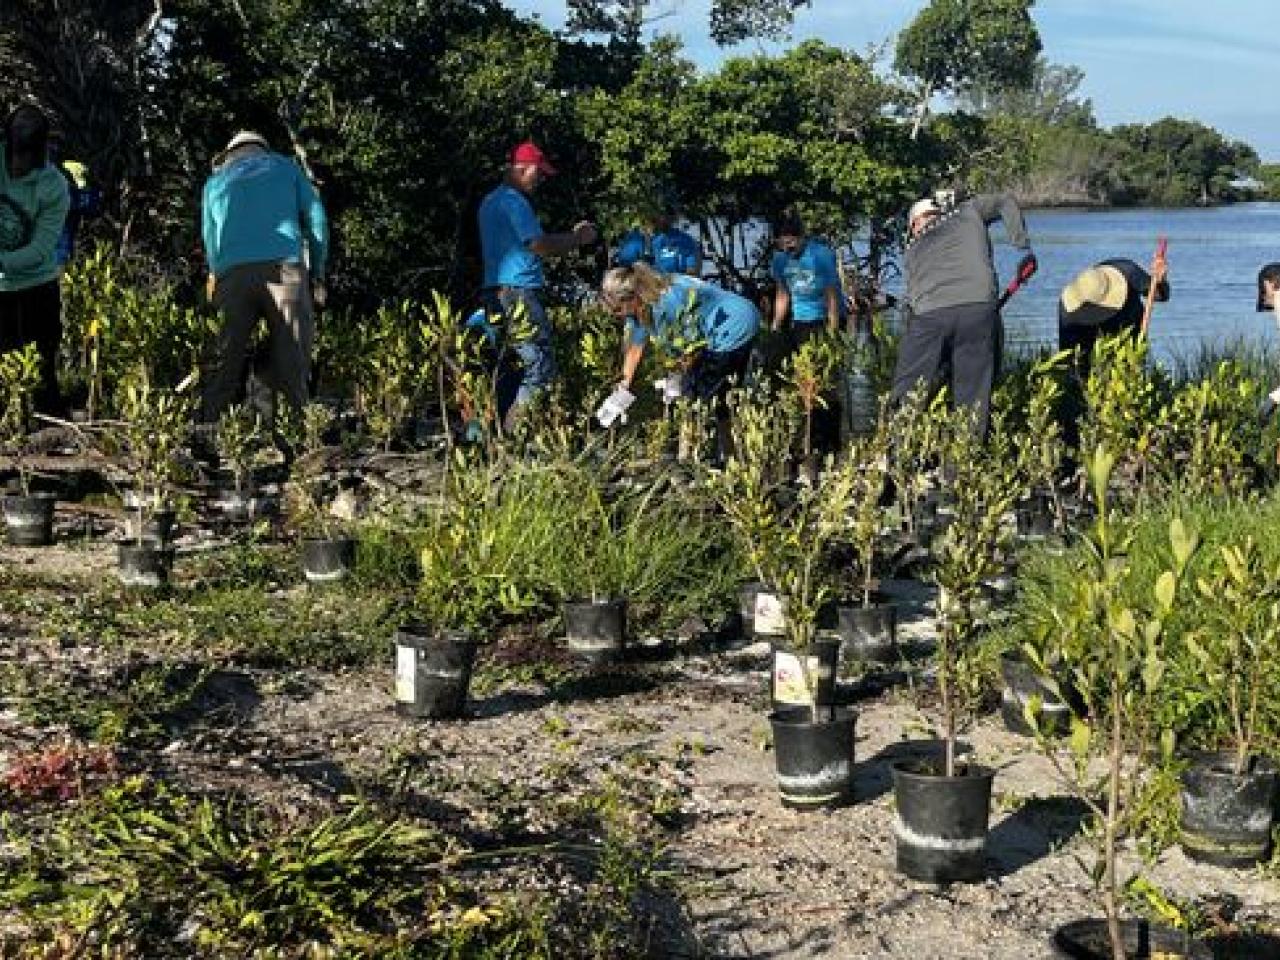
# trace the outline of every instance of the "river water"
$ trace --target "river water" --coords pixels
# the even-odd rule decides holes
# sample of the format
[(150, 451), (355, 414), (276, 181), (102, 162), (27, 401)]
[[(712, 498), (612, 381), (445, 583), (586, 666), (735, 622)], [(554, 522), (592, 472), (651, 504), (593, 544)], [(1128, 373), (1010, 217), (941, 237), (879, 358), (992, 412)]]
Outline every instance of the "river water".
[[(1009, 349), (1057, 343), (1057, 301), (1062, 289), (1080, 271), (1103, 259), (1126, 256), (1148, 269), (1159, 236), (1167, 237), (1171, 300), (1156, 304), (1150, 327), (1153, 355), (1165, 361), (1198, 356), (1202, 349), (1225, 350), (1238, 343), (1280, 350), (1274, 314), (1255, 312), (1257, 270), (1266, 262), (1280, 261), (1280, 203), (1250, 203), (1203, 209), (1134, 209), (1095, 211), (1029, 211), (1025, 218), (1040, 268), (1033, 280), (1012, 298), (1003, 312)], [(998, 272), (1002, 286), (1011, 277), (1020, 254), (1005, 242), (1002, 229), (993, 228)]]

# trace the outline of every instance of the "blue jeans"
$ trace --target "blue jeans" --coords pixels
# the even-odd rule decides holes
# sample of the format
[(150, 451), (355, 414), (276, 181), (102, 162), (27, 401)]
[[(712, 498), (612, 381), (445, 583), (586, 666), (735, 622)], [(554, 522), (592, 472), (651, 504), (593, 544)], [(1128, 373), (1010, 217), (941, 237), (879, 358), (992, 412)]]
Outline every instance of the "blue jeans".
[[(553, 382), (557, 373), (552, 347), (552, 327), (537, 288), (498, 287), (484, 292), (485, 309), (503, 318), (505, 339), (499, 364), (499, 412), (503, 417), (510, 406), (527, 404)], [(529, 336), (517, 336), (513, 331), (513, 325), (533, 328)], [(519, 364), (519, 370), (507, 372), (502, 368), (510, 362), (512, 353)], [(523, 305), (523, 317), (516, 317), (517, 305)]]

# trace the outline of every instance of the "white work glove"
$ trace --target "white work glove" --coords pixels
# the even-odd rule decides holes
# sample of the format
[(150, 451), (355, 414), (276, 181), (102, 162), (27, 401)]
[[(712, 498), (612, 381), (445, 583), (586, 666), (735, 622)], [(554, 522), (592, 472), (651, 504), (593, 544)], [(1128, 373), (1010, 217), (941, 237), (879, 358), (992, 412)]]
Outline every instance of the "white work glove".
[(683, 377), (678, 374), (674, 374), (654, 382), (654, 388), (661, 393), (663, 403), (668, 405), (683, 396)]
[(626, 423), (625, 411), (634, 403), (636, 398), (626, 386), (619, 385), (609, 397), (604, 401), (596, 412), (595, 417), (602, 427), (609, 428), (620, 418), (622, 423)]

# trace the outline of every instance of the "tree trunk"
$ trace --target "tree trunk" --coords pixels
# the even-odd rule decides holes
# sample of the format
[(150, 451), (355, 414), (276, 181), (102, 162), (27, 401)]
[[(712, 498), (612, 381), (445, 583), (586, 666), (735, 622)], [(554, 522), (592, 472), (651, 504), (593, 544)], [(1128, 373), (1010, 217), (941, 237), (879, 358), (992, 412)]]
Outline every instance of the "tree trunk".
[(1114, 960), (1127, 960), (1120, 928), (1116, 876), (1116, 851), (1119, 816), (1120, 784), (1123, 759), (1122, 686), (1119, 677), (1113, 679), (1113, 687), (1111, 697), (1112, 721), (1110, 750), (1107, 817), (1104, 827), (1104, 861), (1103, 898), (1109, 936)]

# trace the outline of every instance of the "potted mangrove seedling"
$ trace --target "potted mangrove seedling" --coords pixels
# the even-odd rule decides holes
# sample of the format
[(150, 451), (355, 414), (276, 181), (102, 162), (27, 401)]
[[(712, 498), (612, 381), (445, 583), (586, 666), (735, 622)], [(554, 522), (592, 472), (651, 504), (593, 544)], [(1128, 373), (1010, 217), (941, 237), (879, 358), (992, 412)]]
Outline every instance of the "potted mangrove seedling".
[(625, 655), (627, 628), (627, 601), (625, 593), (634, 576), (643, 569), (645, 558), (633, 556), (632, 532), (645, 521), (647, 511), (659, 488), (654, 484), (636, 498), (625, 497), (611, 507), (606, 503), (598, 478), (584, 472), (575, 486), (579, 493), (575, 514), (564, 531), (566, 541), (560, 557), (564, 565), (556, 579), (562, 605), (566, 644), (571, 652), (593, 663), (619, 662)]
[(1029, 374), (1029, 393), (1026, 403), (1027, 417), (1025, 426), (1017, 433), (1018, 465), (1025, 482), (1024, 496), (1017, 505), (1015, 515), (1019, 534), (1025, 537), (1045, 537), (1065, 529), (1065, 509), (1059, 487), (1065, 452), (1059, 409), (1064, 393), (1061, 381), (1070, 353), (1065, 351), (1036, 362)]
[(1266, 859), (1270, 854), (1277, 784), (1276, 765), (1253, 752), (1261, 729), (1275, 729), (1271, 721), (1277, 708), (1266, 688), (1276, 651), (1280, 646), (1280, 568), (1266, 568), (1251, 537), (1241, 546), (1221, 547), (1222, 569), (1196, 582), (1210, 622), (1185, 640), (1200, 670), (1197, 687), (1204, 699), (1199, 708), (1214, 711), (1227, 721), (1233, 742), (1231, 750), (1200, 756), (1182, 775), (1180, 844), (1188, 856), (1219, 865), (1244, 868)]
[(284, 416), (281, 428), (298, 454), (293, 464), (293, 482), (289, 488), (292, 498), (290, 513), (302, 534), (301, 561), (305, 579), (309, 584), (318, 585), (335, 583), (345, 578), (354, 563), (356, 543), (335, 521), (330, 512), (329, 483), (324, 435), (335, 419), (331, 410), (322, 403), (309, 403), (303, 407), (300, 416)]
[[(413, 605), (413, 619), (396, 630), (395, 697), (398, 712), (421, 718), (447, 718), (464, 716), (473, 663), (479, 643), (489, 639), (504, 618), (526, 616), (540, 601), (528, 579), (539, 558), (546, 555), (559, 514), (536, 499), (543, 494), (540, 474), (524, 467), (471, 465), (457, 451), (447, 476), (443, 502), (429, 511), (422, 521), (421, 575)], [(568, 506), (558, 501), (554, 507), (562, 512)]]
[(411, 435), (412, 415), (416, 408), (424, 355), (423, 311), (421, 306), (408, 299), (380, 306), (370, 324), (357, 366), (356, 387), (358, 404), (365, 416), (373, 440), (383, 452), (389, 452), (397, 439)]
[(973, 695), (971, 656), (978, 625), (984, 582), (1000, 570), (1000, 553), (1004, 538), (1004, 517), (1017, 495), (1007, 472), (998, 468), (987, 458), (970, 409), (961, 408), (945, 421), (943, 452), (952, 485), (954, 518), (934, 544), (934, 563), (931, 574), (938, 586), (938, 634), (936, 658), (942, 729), (943, 757), (895, 763), (893, 770), (896, 810), (897, 868), (911, 878), (931, 882), (973, 882), (985, 877), (985, 851), (994, 770), (957, 759), (958, 725)]
[(3, 507), (8, 543), (20, 546), (44, 546), (52, 543), (55, 498), (50, 494), (33, 493), (31, 487), (32, 471), (28, 458), (28, 445), (34, 394), (40, 382), (39, 357), (35, 344), (29, 344), (22, 349), (0, 354), (0, 448), (10, 458), (18, 477), (20, 494), (4, 496)]
[(230, 487), (222, 487), (215, 492), (214, 508), (230, 523), (247, 523), (260, 513), (263, 505), (256, 495), (253, 472), (255, 461), (267, 440), (260, 415), (247, 404), (237, 404), (228, 408), (217, 421), (215, 432), (215, 444), (220, 458), (229, 473)]
[(156, 389), (141, 380), (132, 380), (124, 386), (121, 411), (125, 419), (120, 429), (125, 462), (132, 481), (130, 528), (118, 551), (119, 577), (125, 586), (157, 588), (168, 582), (174, 556), (172, 542), (174, 511), (171, 497), (177, 474), (177, 453), (185, 438), (192, 411), (190, 398), (175, 391)]
[(800, 462), (801, 474), (811, 484), (816, 483), (820, 464), (813, 450), (813, 428), (815, 413), (828, 407), (830, 393), (834, 387), (843, 356), (843, 346), (836, 335), (822, 335), (805, 340), (784, 364), (783, 379), (791, 387), (791, 399), (799, 409), (801, 424), (800, 439), (801, 443)]
[(910, 392), (891, 413), (888, 430), (895, 442), (888, 462), (889, 476), (893, 487), (902, 533), (908, 547), (916, 546), (927, 549), (937, 527), (940, 492), (930, 488), (937, 464), (941, 428), (946, 419), (945, 391), (940, 391), (931, 400), (928, 391), (917, 389)]
[[(744, 530), (765, 530), (773, 521), (777, 502), (786, 479), (786, 464), (779, 453), (788, 449), (794, 425), (774, 392), (762, 384), (732, 392), (727, 401), (730, 413), (730, 431), (741, 498), (734, 506), (736, 524)], [(753, 538), (740, 534), (739, 541), (744, 544), (746, 560), (754, 579), (745, 581), (739, 588), (740, 641), (744, 644), (756, 639), (770, 640), (786, 633), (781, 604), (772, 585), (765, 581), (762, 558), (752, 551)], [(760, 622), (755, 621), (758, 606), (763, 615)]]
[[(840, 804), (849, 796), (852, 780), (854, 711), (834, 705), (839, 639), (817, 635), (819, 609), (836, 592), (826, 564), (830, 547), (845, 530), (858, 470), (851, 462), (832, 463), (815, 486), (802, 488), (785, 504), (776, 493), (760, 488), (759, 468), (734, 456), (719, 473), (708, 477), (708, 487), (720, 505), (763, 580), (775, 590), (785, 634), (775, 640), (770, 684), (776, 710), (771, 714), (779, 788), (783, 804), (804, 810)], [(765, 609), (756, 606), (757, 631)], [(749, 503), (750, 497), (762, 497), (761, 502)]]
[[(1152, 722), (1167, 667), (1162, 639), (1188, 564), (1198, 547), (1198, 539), (1176, 518), (1169, 526), (1170, 565), (1156, 578), (1150, 599), (1135, 604), (1128, 556), (1133, 536), (1109, 505), (1109, 487), (1116, 459), (1102, 446), (1085, 463), (1097, 513), (1084, 538), (1086, 547), (1071, 591), (1054, 602), (1053, 614), (1060, 624), (1060, 650), (1082, 702), (1080, 713), (1072, 718), (1066, 759), (1047, 735), (1036, 740), (1065, 783), (1089, 811), (1095, 827), (1089, 833), (1097, 845), (1094, 865), (1085, 865), (1100, 892), (1105, 919), (1083, 919), (1060, 927), (1054, 943), (1070, 956), (1118, 960), (1140, 956), (1193, 957), (1184, 933), (1121, 918), (1121, 892), (1117, 865), (1119, 845), (1130, 824), (1135, 793), (1151, 757), (1155, 733)], [(1159, 733), (1161, 752), (1167, 756), (1173, 752), (1172, 730)], [(1034, 697), (1027, 707), (1028, 722), (1036, 728), (1040, 718)], [(1139, 953), (1139, 942), (1149, 945), (1150, 953)]]
[(884, 535), (885, 508), (880, 504), (887, 485), (888, 434), (883, 420), (878, 430), (863, 441), (852, 446), (847, 454), (857, 466), (848, 534), (854, 554), (853, 602), (837, 606), (838, 628), (842, 644), (842, 657), (862, 662), (893, 663), (899, 658), (896, 640), (896, 607), (877, 591), (876, 567), (877, 557)]

